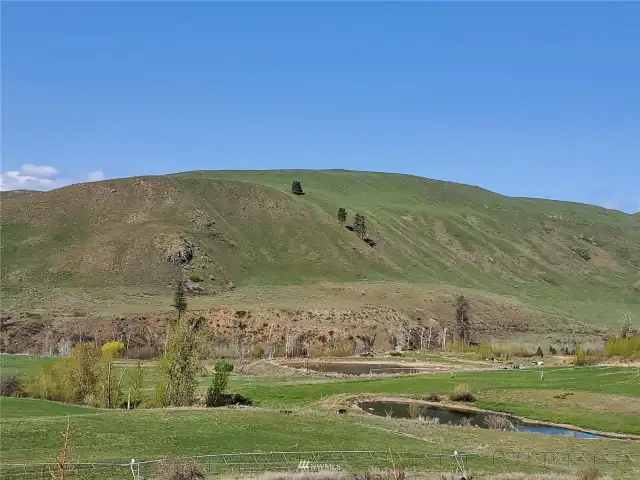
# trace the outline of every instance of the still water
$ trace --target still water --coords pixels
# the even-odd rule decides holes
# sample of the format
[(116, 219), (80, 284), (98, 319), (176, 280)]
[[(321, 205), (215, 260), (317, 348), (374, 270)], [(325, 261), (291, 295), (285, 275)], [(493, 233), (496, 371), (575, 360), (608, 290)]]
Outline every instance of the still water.
[(417, 418), (421, 417), (426, 421), (432, 423), (458, 425), (467, 425), (487, 429), (492, 428), (491, 422), (495, 422), (497, 418), (505, 423), (500, 426), (508, 430), (537, 433), (541, 434), (570, 436), (587, 439), (600, 438), (598, 435), (549, 425), (531, 424), (522, 421), (516, 417), (483, 413), (461, 412), (445, 408), (422, 405), (416, 403), (390, 402), (373, 401), (359, 403), (360, 408), (365, 412), (380, 416), (389, 416), (393, 418)]
[(397, 364), (366, 362), (332, 362), (300, 361), (286, 364), (294, 368), (303, 369), (307, 368), (316, 372), (335, 373), (350, 375), (387, 374), (401, 374), (418, 373), (424, 370), (399, 363)]

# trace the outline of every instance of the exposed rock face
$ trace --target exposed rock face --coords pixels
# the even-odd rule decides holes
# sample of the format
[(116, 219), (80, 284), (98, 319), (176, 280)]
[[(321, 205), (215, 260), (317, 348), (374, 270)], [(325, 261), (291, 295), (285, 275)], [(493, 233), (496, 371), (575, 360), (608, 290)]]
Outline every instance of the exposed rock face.
[(191, 293), (197, 294), (201, 294), (205, 292), (204, 291), (203, 287), (199, 283), (191, 281), (187, 281), (185, 285), (186, 290)]
[(168, 247), (166, 251), (166, 260), (171, 263), (177, 266), (187, 265), (193, 258), (193, 247), (188, 241), (184, 240), (180, 243), (177, 243)]

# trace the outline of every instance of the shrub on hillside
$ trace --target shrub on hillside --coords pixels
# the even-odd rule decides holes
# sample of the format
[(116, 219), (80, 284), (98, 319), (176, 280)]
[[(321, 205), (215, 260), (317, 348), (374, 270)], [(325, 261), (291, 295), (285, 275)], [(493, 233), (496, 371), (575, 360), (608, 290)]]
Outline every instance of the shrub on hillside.
[(203, 282), (204, 280), (202, 276), (198, 274), (195, 273), (191, 273), (188, 278), (189, 278), (189, 280), (196, 283)]
[(291, 192), (296, 195), (304, 195), (304, 192), (299, 181), (293, 181), (292, 184), (291, 188)]
[(3, 375), (0, 380), (0, 396), (7, 397), (21, 397), (25, 396), (25, 392), (19, 378), (15, 376), (5, 376)]
[(454, 391), (450, 396), (451, 401), (471, 402), (475, 402), (475, 398), (469, 389), (468, 384), (460, 384), (456, 386)]
[(536, 356), (539, 357), (543, 357), (544, 355), (542, 350), (540, 346), (539, 345), (536, 352)]

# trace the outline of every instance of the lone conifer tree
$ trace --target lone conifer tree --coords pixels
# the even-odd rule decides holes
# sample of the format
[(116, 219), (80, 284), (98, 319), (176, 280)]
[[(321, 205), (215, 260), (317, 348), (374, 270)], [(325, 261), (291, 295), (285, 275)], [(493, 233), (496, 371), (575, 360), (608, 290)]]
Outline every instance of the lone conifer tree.
[(304, 194), (303, 190), (299, 181), (293, 181), (292, 184), (291, 188), (291, 192), (296, 195), (302, 195)]
[(345, 208), (341, 207), (339, 207), (337, 217), (340, 223), (343, 224), (346, 222), (347, 215), (346, 210)]
[(365, 217), (359, 214), (356, 214), (354, 218), (354, 222), (353, 229), (356, 234), (362, 239), (364, 239), (366, 235), (366, 228)]
[(178, 321), (180, 318), (182, 313), (184, 313), (187, 309), (187, 303), (183, 281), (179, 280), (176, 285), (176, 288), (174, 294), (174, 301), (173, 306), (176, 310), (178, 314)]
[(456, 300), (456, 311), (455, 316), (459, 340), (468, 346), (470, 339), (471, 330), (470, 321), (470, 304), (466, 297), (459, 295)]

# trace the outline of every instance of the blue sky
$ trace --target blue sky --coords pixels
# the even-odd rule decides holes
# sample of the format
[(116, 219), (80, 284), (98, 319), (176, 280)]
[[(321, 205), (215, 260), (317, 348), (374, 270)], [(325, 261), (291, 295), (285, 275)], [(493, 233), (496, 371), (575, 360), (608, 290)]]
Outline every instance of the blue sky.
[(2, 188), (50, 188), (76, 181), (201, 169), (336, 168), (400, 172), (477, 185), (508, 195), (541, 197), (599, 204), (633, 213), (640, 208), (640, 3), (351, 3), (80, 2), (2, 3)]

